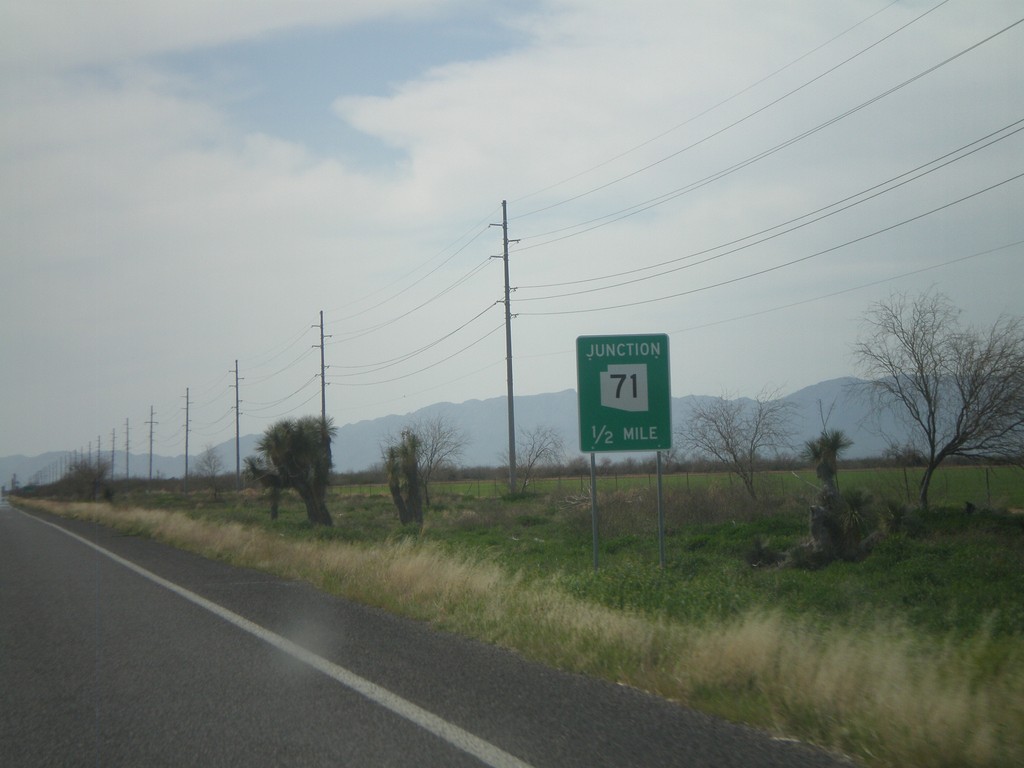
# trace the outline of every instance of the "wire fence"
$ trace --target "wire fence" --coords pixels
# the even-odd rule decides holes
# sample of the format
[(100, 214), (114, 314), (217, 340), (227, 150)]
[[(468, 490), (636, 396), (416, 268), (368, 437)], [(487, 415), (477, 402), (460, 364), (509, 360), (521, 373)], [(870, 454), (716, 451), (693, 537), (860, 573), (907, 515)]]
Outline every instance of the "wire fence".
[[(938, 468), (931, 481), (929, 497), (931, 503), (938, 505), (963, 505), (969, 503), (977, 507), (1024, 509), (1024, 468), (1008, 466), (951, 466)], [(924, 468), (841, 469), (839, 476), (840, 491), (857, 489), (880, 501), (907, 504), (915, 504)], [(764, 498), (814, 497), (819, 484), (812, 470), (761, 472), (755, 476), (755, 487)], [(509, 495), (507, 478), (492, 478), (434, 481), (429, 484), (433, 497), (454, 496), (493, 499)], [(721, 472), (675, 472), (662, 475), (665, 492), (705, 490), (711, 487), (742, 488), (742, 482), (734, 475)], [(590, 494), (590, 474), (538, 478), (530, 482), (526, 489), (529, 493), (554, 495)], [(603, 473), (597, 477), (598, 493), (643, 490), (656, 491), (657, 477), (654, 473), (631, 474)], [(386, 483), (346, 483), (333, 486), (333, 493), (340, 495), (391, 495)]]

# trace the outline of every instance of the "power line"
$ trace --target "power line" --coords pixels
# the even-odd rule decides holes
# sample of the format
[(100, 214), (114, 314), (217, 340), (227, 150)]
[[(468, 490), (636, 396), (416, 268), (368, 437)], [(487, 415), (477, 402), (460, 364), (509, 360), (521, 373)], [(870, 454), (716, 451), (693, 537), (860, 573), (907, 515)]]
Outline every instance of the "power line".
[[(312, 383), (316, 381), (319, 376), (313, 375), (304, 382), (300, 387), (284, 397), (274, 401), (265, 403), (257, 403), (247, 399), (247, 408), (246, 415), (251, 416), (275, 408), (291, 399), (304, 390)], [(257, 405), (262, 407), (251, 407)]]
[(365, 336), (394, 324), (431, 304), (466, 282), (490, 264), (490, 257), (478, 264), (467, 273), (440, 291), (421, 303), (390, 319), (369, 327), (347, 333), (343, 337), (331, 343), (336, 344), (348, 342)]
[(284, 366), (273, 372), (259, 377), (250, 377), (250, 384), (260, 384), (272, 379), (281, 374), (293, 369), (311, 355), (311, 349), (304, 349), (297, 357)]
[[(1024, 245), (1024, 239), (1022, 239), (992, 248), (894, 275), (855, 286), (797, 301), (760, 310), (670, 331), (669, 334), (680, 334), (754, 318), (773, 313), (873, 287), (897, 280), (921, 274), (989, 255), (1011, 248)], [(557, 351), (524, 356), (530, 358), (570, 356), (572, 352), (561, 349)], [(498, 364), (493, 362), (492, 367)]]
[(542, 312), (521, 312), (520, 316), (551, 316), (581, 314), (627, 308), (631, 308), (694, 294), (721, 287), (764, 275), (817, 257), (863, 241), (926, 217), (1024, 177), (1024, 171), (990, 186), (938, 207), (899, 222), (845, 242), (796, 259), (705, 286), (646, 300), (636, 300), (626, 303), (585, 309)]
[(316, 399), (320, 392), (316, 391), (305, 400), (289, 409), (282, 411), (278, 411), (271, 415), (262, 415), (247, 411), (247, 416), (265, 421), (267, 420), (281, 418), (296, 411)]
[(519, 298), (523, 302), (563, 298), (617, 288), (664, 276), (680, 270), (695, 267), (764, 243), (823, 220), (892, 191), (989, 147), (1024, 130), (1021, 119), (964, 146), (905, 172), (805, 214), (725, 243), (651, 265), (601, 276), (535, 286), (519, 286), (520, 291), (585, 284), (634, 275), (703, 256), (736, 245), (737, 247), (682, 266), (605, 286), (545, 296)]
[(234, 413), (234, 406), (230, 405), (227, 409), (216, 421), (208, 423), (201, 427), (193, 429), (193, 432), (202, 437), (209, 438), (223, 434), (228, 427), (224, 422)]
[(404, 380), (436, 367), (464, 353), (495, 333), (504, 327), (504, 321), (474, 341), (459, 350), (444, 358), (408, 374), (388, 379), (370, 382), (337, 382), (345, 386), (374, 386)]
[[(578, 231), (530, 245), (522, 246), (516, 249), (517, 253), (537, 248), (578, 236), (649, 210), (734, 173), (777, 153), (819, 132), (884, 99), (956, 60), (1024, 22), (1022, 18), (963, 50), (926, 69), (883, 92), (815, 126), (784, 141), (706, 177), (647, 201), (589, 221), (555, 230), (551, 234), (574, 229)], [(521, 238), (525, 240), (546, 236), (540, 234)], [(703, 139), (687, 148), (695, 146), (706, 139)]]
[(454, 329), (415, 350), (387, 360), (364, 364), (354, 365), (339, 365), (334, 367), (347, 370), (355, 370), (362, 369), (358, 373), (338, 374), (338, 377), (348, 377), (368, 374), (383, 370), (411, 359), (431, 349), (470, 325), (492, 309), (499, 302), (494, 302), (465, 322)]
[[(370, 404), (357, 406), (360, 410), (366, 407), (373, 407), (385, 405), (403, 400), (410, 396), (418, 396), (439, 389), (445, 389), (451, 385), (465, 380), (491, 369), (505, 364), (504, 358), (502, 358), (455, 378), (446, 380), (428, 387), (411, 392), (405, 392), (400, 396), (381, 401), (376, 401)], [(342, 408), (343, 411), (356, 409), (354, 408)]]
[(838, 296), (872, 287), (903, 278), (913, 276), (988, 255), (1017, 246), (1024, 245), (1023, 239), (983, 251), (956, 258), (917, 269), (904, 272), (900, 274), (832, 292), (807, 299), (773, 307), (759, 311), (676, 330), (670, 333), (683, 333), (752, 318)]
[[(487, 231), (488, 227), (482, 223), (473, 226), (469, 231), (478, 230), (475, 235), (423, 276), (421, 280), (431, 276), (471, 245), (474, 241)], [(339, 323), (357, 318), (394, 300), (413, 288), (417, 283), (413, 283), (384, 299), (375, 303), (372, 307), (338, 318)], [(413, 276), (426, 265), (421, 265), (408, 273), (377, 290), (369, 293), (361, 297), (355, 304), (364, 302), (393, 286)], [(450, 245), (431, 258), (437, 258), (465, 236), (465, 234)]]
[[(515, 219), (523, 218), (558, 207), (590, 195), (649, 170), (714, 138), (774, 106), (841, 68), (946, 4), (950, 0), (942, 0), (938, 4), (844, 60), (791, 90), (733, 122), (689, 145), (636, 170), (586, 191), (546, 206), (522, 214)], [(749, 87), (670, 130), (670, 132), (721, 106), (754, 86)]]
[(262, 356), (258, 355), (247, 357), (247, 366), (252, 370), (258, 370), (266, 366), (283, 355), (302, 341), (304, 337), (308, 334), (308, 327), (303, 326), (301, 330), (291, 337), (286, 341), (282, 343), (281, 348), (274, 352), (268, 351)]

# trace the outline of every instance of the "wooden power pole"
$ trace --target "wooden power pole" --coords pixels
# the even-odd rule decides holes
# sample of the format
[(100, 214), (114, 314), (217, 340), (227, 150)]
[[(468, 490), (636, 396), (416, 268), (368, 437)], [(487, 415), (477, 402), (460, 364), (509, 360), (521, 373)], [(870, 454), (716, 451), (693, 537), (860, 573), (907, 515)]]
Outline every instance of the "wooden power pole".
[(516, 474), (516, 460), (514, 402), (513, 367), (510, 297), (509, 244), (507, 210), (507, 201), (502, 200), (502, 213), (504, 284), (505, 331), (506, 339), (507, 406), (508, 422), (509, 489), (510, 495), (515, 495), (517, 483)]

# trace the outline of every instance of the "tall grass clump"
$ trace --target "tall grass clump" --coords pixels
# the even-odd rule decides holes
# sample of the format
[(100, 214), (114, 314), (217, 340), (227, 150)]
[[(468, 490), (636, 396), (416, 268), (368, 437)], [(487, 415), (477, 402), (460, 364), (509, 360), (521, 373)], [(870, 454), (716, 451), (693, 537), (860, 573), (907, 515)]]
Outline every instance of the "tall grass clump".
[[(962, 766), (1008, 766), (1021, 764), (1024, 754), (1018, 729), (1024, 720), (1024, 659), (1018, 646), (1011, 649), (983, 632), (966, 643), (931, 640), (899, 624), (883, 624), (821, 628), (773, 613), (751, 612), (729, 622), (698, 629), (693, 655), (679, 673), (689, 679), (683, 686), (692, 691), (697, 704), (712, 711), (747, 710), (766, 727), (801, 734), (804, 738), (858, 755), (877, 765)], [(991, 659), (999, 657), (1002, 674), (993, 677), (984, 669)]]

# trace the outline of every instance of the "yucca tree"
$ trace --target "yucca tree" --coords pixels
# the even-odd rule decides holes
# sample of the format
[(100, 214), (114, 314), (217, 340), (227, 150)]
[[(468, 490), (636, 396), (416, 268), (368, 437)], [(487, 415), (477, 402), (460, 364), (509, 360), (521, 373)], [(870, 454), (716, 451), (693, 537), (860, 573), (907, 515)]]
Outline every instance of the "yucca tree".
[(276, 475), (280, 481), (279, 489), (293, 488), (303, 500), (309, 521), (315, 525), (332, 526), (333, 522), (326, 506), (326, 493), (332, 461), (331, 457), (330, 442), (336, 431), (331, 421), (310, 416), (278, 421), (268, 428), (257, 444), (259, 455), (269, 474)]
[(383, 464), (391, 496), (398, 512), (400, 521), (403, 525), (409, 522), (407, 509), (402, 492), (402, 473), (401, 469), (402, 463), (398, 445), (390, 445), (383, 450)]
[(411, 523), (423, 524), (423, 509), (419, 463), (422, 443), (413, 429), (405, 429), (402, 433), (399, 441), (386, 446), (383, 450), (383, 461), (390, 492), (399, 514), (400, 522), (404, 525)]
[(842, 430), (825, 428), (816, 439), (806, 441), (802, 453), (804, 458), (815, 463), (816, 475), (821, 482), (817, 504), (811, 507), (810, 528), (815, 547), (827, 561), (837, 558), (852, 559), (861, 556), (860, 547), (861, 539), (859, 511), (845, 502), (840, 495), (838, 485), (838, 461), (840, 454), (854, 444)]
[(270, 514), (271, 520), (276, 520), (278, 516), (280, 499), (283, 488), (281, 478), (273, 468), (269, 466), (263, 456), (249, 456), (244, 459), (245, 468), (244, 473), (247, 478), (260, 484), (269, 491), (271, 505)]
[(853, 441), (841, 429), (824, 429), (816, 439), (806, 441), (803, 450), (804, 458), (815, 463), (816, 475), (823, 485), (838, 496), (838, 459), (840, 454), (853, 445)]

